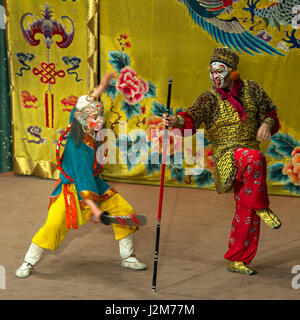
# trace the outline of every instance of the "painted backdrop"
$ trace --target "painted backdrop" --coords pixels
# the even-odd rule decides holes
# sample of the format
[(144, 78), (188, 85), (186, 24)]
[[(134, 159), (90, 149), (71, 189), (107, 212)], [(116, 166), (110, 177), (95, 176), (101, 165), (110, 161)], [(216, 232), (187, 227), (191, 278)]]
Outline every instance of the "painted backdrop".
[[(118, 165), (109, 164), (105, 166), (103, 174), (105, 179), (147, 184), (159, 184), (160, 178), (161, 147), (159, 145), (159, 133), (162, 128), (160, 117), (166, 109), (168, 78), (172, 76), (173, 82), (171, 103), (173, 114), (189, 106), (201, 92), (210, 88), (208, 69), (210, 55), (216, 46), (227, 46), (236, 51), (240, 56), (239, 70), (242, 78), (255, 80), (263, 86), (278, 108), (278, 114), (281, 121), (281, 129), (271, 140), (270, 144), (263, 144), (262, 149), (267, 157), (269, 178), (268, 185), (270, 194), (300, 195), (300, 148), (299, 75), (300, 67), (299, 52), (300, 0), (265, 1), (197, 0), (102, 0), (100, 4), (100, 56), (101, 74), (113, 70), (119, 75), (103, 96), (108, 127), (113, 129), (116, 134)], [(204, 139), (204, 149), (200, 152), (187, 148), (184, 153), (179, 149), (180, 141), (173, 137), (169, 154), (169, 162), (166, 172), (166, 186), (197, 187), (214, 189), (214, 177), (210, 142)], [(204, 153), (204, 170), (194, 171), (186, 165), (188, 158), (192, 158), (196, 164)], [(124, 134), (123, 125), (127, 125), (129, 133)], [(150, 135), (151, 129), (156, 129), (157, 135)], [(175, 157), (183, 159), (182, 163), (176, 163)], [(137, 128), (141, 131), (129, 132)], [(153, 157), (160, 161), (152, 161)]]
[(63, 0), (44, 0), (18, 1), (6, 0), (7, 26), (7, 39), (12, 101), (13, 139), (13, 169), (16, 174), (35, 175), (46, 178), (58, 178), (55, 157), (55, 148), (58, 137), (64, 128), (68, 125), (70, 112), (76, 103), (78, 96), (85, 94), (95, 87), (97, 80), (97, 70), (98, 0), (69, 1)]
[[(161, 116), (165, 111), (169, 76), (173, 79), (171, 112), (175, 113), (189, 106), (201, 92), (209, 88), (208, 63), (212, 50), (217, 46), (226, 45), (240, 54), (239, 70), (243, 79), (254, 79), (262, 85), (278, 107), (281, 129), (272, 139), (270, 143), (261, 145), (268, 162), (268, 186), (271, 194), (300, 195), (300, 176), (299, 72), (299, 52), (300, 0), (279, 0), (275, 2), (263, 0), (234, 1), (226, 0), (108, 0), (97, 1), (69, 0), (28, 1), (18, 2), (6, 0), (8, 63), (9, 61), (13, 133), (13, 157), (14, 171), (19, 174), (36, 175), (47, 178), (58, 178), (55, 161), (55, 145), (60, 133), (67, 125), (70, 112), (76, 102), (77, 97), (90, 91), (96, 85), (98, 61), (102, 75), (108, 71), (114, 70), (118, 76), (102, 97), (108, 128), (113, 129), (116, 136), (118, 164), (106, 164), (103, 174), (105, 179), (147, 184), (159, 184), (161, 164)], [(211, 160), (211, 145), (201, 134), (192, 139), (191, 147), (180, 149), (181, 141), (176, 135), (171, 139), (166, 174), (166, 185), (173, 186), (214, 189), (213, 164)], [(100, 52), (96, 51), (98, 34), (100, 38)], [(194, 148), (197, 143), (201, 146), (200, 150)], [(198, 171), (197, 166), (205, 168)], [(127, 126), (129, 133), (123, 130)], [(185, 147), (189, 145), (185, 138)], [(190, 160), (196, 165), (189, 165)]]

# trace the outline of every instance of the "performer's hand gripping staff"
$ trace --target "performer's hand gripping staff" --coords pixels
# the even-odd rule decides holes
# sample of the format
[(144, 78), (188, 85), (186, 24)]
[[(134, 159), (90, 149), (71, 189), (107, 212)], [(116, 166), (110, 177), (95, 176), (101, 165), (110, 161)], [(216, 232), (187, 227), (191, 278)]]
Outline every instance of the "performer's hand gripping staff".
[[(163, 149), (162, 157), (161, 174), (160, 192), (158, 210), (157, 224), (156, 233), (155, 254), (154, 259), (153, 278), (152, 285), (152, 291), (156, 293), (156, 288), (157, 270), (158, 262), (159, 246), (160, 232), (161, 216), (163, 199), (164, 181), (165, 171), (166, 155), (167, 149), (168, 129), (168, 125), (166, 125), (164, 130)], [(171, 87), (172, 89), (172, 78), (169, 78), (168, 87), (167, 108), (167, 112), (166, 116), (169, 117), (170, 111)]]

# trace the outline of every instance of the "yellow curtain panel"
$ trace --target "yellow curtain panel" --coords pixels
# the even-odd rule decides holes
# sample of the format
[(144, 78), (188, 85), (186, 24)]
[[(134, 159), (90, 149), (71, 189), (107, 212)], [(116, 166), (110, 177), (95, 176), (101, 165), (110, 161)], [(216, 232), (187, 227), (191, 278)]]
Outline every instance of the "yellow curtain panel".
[[(114, 129), (117, 148), (117, 164), (107, 164), (104, 168), (103, 175), (105, 179), (145, 184), (160, 184), (161, 157), (160, 134), (162, 126), (160, 117), (166, 110), (168, 78), (173, 77), (171, 104), (173, 114), (190, 106), (200, 93), (211, 87), (208, 71), (210, 55), (216, 46), (227, 46), (240, 55), (239, 70), (243, 79), (252, 79), (261, 84), (277, 106), (281, 127), (279, 132), (273, 136), (270, 142), (262, 144), (262, 149), (267, 158), (268, 168), (268, 185), (270, 194), (300, 196), (300, 114), (298, 105), (300, 100), (299, 79), (300, 19), (300, 0), (282, 0), (274, 2), (266, 0), (234, 2), (230, 0), (102, 0), (100, 4), (100, 62), (102, 74), (112, 70), (117, 73), (117, 77), (102, 97), (104, 103), (108, 129)], [(181, 141), (171, 137), (165, 183), (170, 186), (214, 189), (214, 173), (211, 158), (211, 143), (200, 134), (187, 144), (193, 146), (180, 149)], [(202, 164), (202, 170), (196, 170), (190, 165), (189, 158), (197, 165)], [(196, 148), (198, 140), (203, 142)]]
[(56, 142), (63, 129), (68, 125), (70, 112), (76, 103), (78, 96), (89, 93), (97, 83), (98, 45), (98, 0), (49, 0), (45, 1), (35, 0), (18, 1), (6, 0), (5, 3), (7, 19), (7, 40), (12, 102), (13, 134), (13, 167), (16, 174), (35, 175), (45, 178), (58, 178), (58, 172), (56, 168), (55, 151)]

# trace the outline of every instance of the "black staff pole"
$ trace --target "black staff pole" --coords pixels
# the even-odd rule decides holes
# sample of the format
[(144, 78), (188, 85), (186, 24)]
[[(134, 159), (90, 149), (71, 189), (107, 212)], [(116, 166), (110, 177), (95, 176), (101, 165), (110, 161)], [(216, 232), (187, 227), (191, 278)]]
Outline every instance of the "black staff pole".
[[(158, 210), (156, 234), (155, 255), (154, 258), (153, 279), (152, 284), (152, 290), (155, 294), (156, 290), (157, 268), (158, 264), (159, 242), (160, 236), (160, 232), (161, 216), (163, 199), (164, 181), (165, 172), (166, 154), (166, 150), (168, 135), (168, 126), (166, 126), (164, 130), (163, 149), (162, 159), (161, 174), (160, 192)], [(169, 78), (168, 87), (167, 109), (167, 114), (166, 112), (167, 117), (169, 116), (170, 112), (170, 104), (171, 94), (172, 82), (172, 78)]]

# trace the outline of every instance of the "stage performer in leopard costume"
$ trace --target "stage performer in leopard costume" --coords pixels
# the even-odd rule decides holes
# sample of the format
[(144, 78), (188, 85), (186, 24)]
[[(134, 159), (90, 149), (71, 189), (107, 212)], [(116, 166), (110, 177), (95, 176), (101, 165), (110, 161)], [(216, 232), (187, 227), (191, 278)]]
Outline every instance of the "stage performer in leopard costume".
[(163, 115), (163, 123), (172, 127), (180, 128), (182, 132), (186, 129), (196, 130), (204, 123), (208, 140), (212, 142), (216, 189), (218, 193), (224, 193), (233, 190), (236, 207), (235, 214), (233, 218), (228, 250), (223, 257), (228, 260), (227, 265), (228, 271), (251, 275), (257, 272), (248, 266), (257, 252), (260, 230), (260, 220), (264, 221), (270, 228), (277, 229), (281, 226), (281, 222), (269, 207), (269, 200), (266, 182), (266, 160), (260, 149), (260, 142), (268, 139), (279, 130), (279, 122), (276, 111), (276, 107), (261, 86), (253, 80), (242, 80), (237, 69), (239, 57), (227, 47), (220, 47), (213, 51), (210, 61), (210, 75), (213, 85), (209, 90), (201, 94), (189, 108), (172, 116)]

